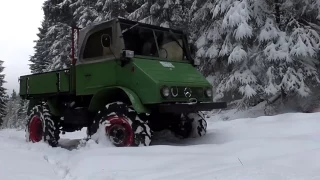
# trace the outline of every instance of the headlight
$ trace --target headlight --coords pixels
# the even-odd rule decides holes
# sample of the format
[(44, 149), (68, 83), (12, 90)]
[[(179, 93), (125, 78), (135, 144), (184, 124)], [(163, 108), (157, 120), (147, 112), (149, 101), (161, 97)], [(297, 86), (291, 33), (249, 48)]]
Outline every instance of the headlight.
[(161, 91), (163, 97), (165, 97), (165, 98), (170, 96), (170, 91), (169, 87), (163, 87)]
[(205, 90), (205, 93), (207, 97), (212, 97), (212, 90), (213, 89), (209, 88)]

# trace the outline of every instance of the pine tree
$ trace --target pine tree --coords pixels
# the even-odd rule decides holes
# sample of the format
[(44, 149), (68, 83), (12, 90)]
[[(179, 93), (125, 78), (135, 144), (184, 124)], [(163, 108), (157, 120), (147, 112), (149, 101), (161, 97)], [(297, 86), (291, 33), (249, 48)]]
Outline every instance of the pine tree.
[(134, 1), (134, 6), (137, 6), (137, 8), (132, 11), (127, 17), (130, 20), (145, 22), (145, 19), (148, 19), (150, 15), (150, 12), (151, 2), (150, 2), (147, 0), (138, 0)]
[(13, 89), (11, 96), (12, 101), (13, 100), (16, 100), (18, 97), (16, 91)]
[(128, 15), (130, 10), (134, 4), (134, 2), (129, 0), (98, 0), (96, 4), (96, 7), (98, 10), (99, 11), (98, 16), (95, 21), (97, 22), (102, 21), (109, 20), (116, 17), (126, 18)]
[[(6, 91), (5, 93), (6, 90), (3, 86), (5, 82), (4, 77), (5, 79), (5, 75), (4, 74), (0, 74), (0, 126), (2, 126), (4, 119), (4, 118), (6, 115), (6, 103), (7, 105)], [(4, 69), (3, 64), (4, 61), (1, 61), (0, 59), (0, 73), (2, 73)]]
[(46, 39), (51, 42), (51, 46), (50, 46), (48, 54), (45, 58), (45, 61), (50, 61), (49, 65), (46, 67), (46, 71), (60, 70), (63, 69), (70, 67), (71, 63), (71, 27), (68, 25), (64, 23), (57, 23), (49, 28), (45, 38)]
[(46, 0), (43, 4), (43, 10), (45, 18), (46, 18), (51, 25), (53, 25), (56, 23), (61, 22), (59, 23), (72, 24), (73, 22), (73, 12), (71, 6), (71, 4), (76, 0)]
[(27, 112), (27, 106), (28, 102), (24, 99), (21, 99), (20, 97), (19, 103), (19, 107), (17, 113), (18, 119), (22, 119), (21, 120), (25, 119), (25, 115), (27, 114), (26, 110)]
[(2, 126), (2, 128), (6, 128), (23, 129), (25, 128), (27, 117), (27, 112), (28, 102), (25, 100), (20, 98), (17, 94), (15, 90), (13, 90), (10, 96), (11, 97), (7, 97), (6, 112), (6, 116), (2, 119), (4, 120)]
[(307, 9), (311, 2), (317, 5), (316, 1), (294, 1), (288, 0), (279, 4), (274, 4), (274, 1), (260, 0), (253, 1), (249, 0), (220, 0), (216, 1), (208, 1), (196, 12), (193, 20), (194, 24), (203, 23), (198, 34), (197, 47), (198, 47), (197, 58), (201, 60), (201, 70), (207, 75), (211, 75), (215, 76), (217, 89), (216, 88), (217, 99), (226, 98), (232, 99), (232, 97), (242, 98), (241, 105), (249, 105), (257, 101), (261, 98), (267, 98), (275, 95), (282, 91), (288, 94), (306, 96), (310, 94), (310, 85), (319, 83), (317, 69), (318, 61), (315, 59), (319, 49), (319, 35), (312, 27), (303, 25), (296, 19), (305, 16), (314, 16), (310, 19), (317, 19), (319, 8), (308, 11), (301, 12), (295, 10)]
[(160, 26), (168, 27), (181, 30), (188, 31), (191, 21), (190, 9), (192, 4), (192, 1), (188, 0), (183, 1), (181, 0), (166, 0), (165, 2), (158, 11), (153, 13), (154, 15), (159, 17), (158, 22), (159, 20)]
[(7, 128), (13, 128), (13, 124), (15, 124), (17, 119), (16, 112), (15, 114), (16, 106), (16, 97), (14, 93), (16, 92), (14, 90), (11, 95), (9, 96), (11, 97), (8, 97), (6, 109), (6, 117), (5, 115), (4, 120), (2, 126), (2, 127)]
[(71, 51), (71, 28), (69, 25), (62, 23), (58, 23), (55, 25), (49, 27), (44, 25), (48, 24), (44, 20), (43, 25), (38, 34), (39, 40), (36, 41), (36, 46), (34, 47), (35, 53), (30, 59), (31, 63), (30, 68), (32, 73), (39, 73), (66, 68), (70, 66), (71, 58), (70, 59)]
[(34, 48), (35, 52), (30, 58), (30, 60), (32, 63), (30, 66), (31, 73), (40, 73), (45, 72), (48, 66), (51, 62), (49, 58), (47, 58), (49, 53), (50, 45), (51, 47), (51, 42), (47, 40), (47, 39), (46, 35), (50, 26), (46, 17), (45, 18), (42, 23), (41, 28), (37, 28), (39, 29), (39, 33), (37, 35), (39, 39), (33, 42), (37, 43), (36, 44)]
[(193, 1), (189, 0), (181, 1), (183, 0), (159, 0), (151, 1), (145, 0), (141, 0), (135, 2), (138, 8), (134, 11), (128, 15), (128, 19), (138, 21), (149, 24), (156, 25), (164, 27), (168, 27), (176, 29), (184, 30), (188, 30), (191, 22), (192, 12), (190, 9), (193, 7)]
[(38, 34), (39, 39), (36, 41), (35, 54), (29, 59), (32, 63), (30, 66), (32, 73), (38, 73), (50, 71), (55, 70), (64, 69), (70, 67), (71, 57), (70, 59), (71, 51), (71, 27), (74, 23), (73, 20), (71, 4), (73, 0), (48, 0), (44, 2), (43, 8), (45, 17), (41, 27)]
[(25, 100), (20, 98), (18, 104), (19, 102), (17, 111), (16, 115), (17, 113), (17, 118), (18, 122), (16, 127), (21, 129), (25, 129), (25, 126), (27, 122), (26, 123), (27, 119), (27, 113), (28, 105), (28, 101)]
[(77, 26), (77, 27), (82, 28), (83, 28), (89, 25), (98, 17), (98, 13), (96, 5), (96, 2), (98, 6), (97, 0), (77, 0), (70, 5), (70, 6), (73, 11), (73, 20)]
[(312, 0), (306, 0), (300, 1), (289, 0), (285, 1), (279, 1), (274, 6), (275, 21), (267, 23), (277, 24), (278, 29), (273, 29), (266, 23), (263, 30), (264, 34), (260, 34), (263, 41), (267, 42), (267, 46), (264, 50), (264, 54), (268, 64), (268, 85), (266, 89), (266, 94), (275, 94), (274, 92), (282, 90), (282, 94), (289, 95), (293, 95), (298, 94), (301, 98), (310, 95), (312, 87), (319, 85), (318, 73), (319, 63), (318, 57), (320, 42), (319, 30), (318, 33), (311, 25), (317, 22), (317, 18), (319, 15), (319, 2)]

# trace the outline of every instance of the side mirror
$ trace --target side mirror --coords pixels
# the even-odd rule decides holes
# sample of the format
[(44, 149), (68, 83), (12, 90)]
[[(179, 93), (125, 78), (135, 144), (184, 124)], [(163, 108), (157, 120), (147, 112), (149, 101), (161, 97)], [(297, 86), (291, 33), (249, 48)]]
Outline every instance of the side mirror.
[(127, 58), (133, 58), (134, 56), (134, 51), (127, 50), (123, 50), (122, 55), (122, 57)]
[(134, 58), (134, 51), (127, 50), (123, 50), (121, 56), (120, 61), (121, 59), (121, 65), (122, 67), (129, 63), (132, 58)]
[(101, 42), (102, 46), (107, 48), (111, 46), (111, 37), (107, 34), (103, 34), (101, 37)]

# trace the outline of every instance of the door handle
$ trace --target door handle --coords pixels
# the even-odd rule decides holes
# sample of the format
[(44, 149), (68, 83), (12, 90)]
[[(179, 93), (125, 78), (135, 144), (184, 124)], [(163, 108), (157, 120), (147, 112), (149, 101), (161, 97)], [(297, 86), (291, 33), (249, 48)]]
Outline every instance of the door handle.
[(86, 74), (83, 76), (87, 77), (91, 77), (91, 74)]

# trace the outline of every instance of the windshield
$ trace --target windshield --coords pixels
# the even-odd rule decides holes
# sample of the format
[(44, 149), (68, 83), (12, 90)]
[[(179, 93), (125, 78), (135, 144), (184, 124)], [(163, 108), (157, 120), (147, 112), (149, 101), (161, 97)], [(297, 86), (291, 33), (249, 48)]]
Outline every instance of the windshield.
[(124, 30), (123, 35), (124, 42), (125, 46), (125, 49), (134, 51), (135, 55), (149, 56), (163, 58), (173, 61), (183, 61), (185, 58), (185, 54), (183, 48), (185, 47), (181, 37), (184, 37), (180, 34), (158, 30), (154, 29), (146, 28), (136, 25), (135, 26), (127, 24), (121, 23), (121, 29)]

